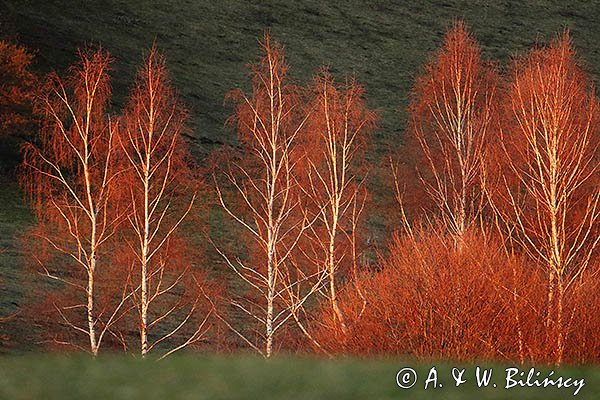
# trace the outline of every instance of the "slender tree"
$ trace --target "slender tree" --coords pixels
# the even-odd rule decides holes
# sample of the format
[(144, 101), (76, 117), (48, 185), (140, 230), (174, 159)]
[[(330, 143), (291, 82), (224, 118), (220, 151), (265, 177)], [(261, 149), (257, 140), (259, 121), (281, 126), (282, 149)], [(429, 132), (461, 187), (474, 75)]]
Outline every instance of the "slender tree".
[(313, 211), (316, 215), (316, 221), (311, 227), (311, 248), (304, 251), (315, 265), (314, 269), (326, 271), (327, 277), (327, 288), (324, 292), (343, 332), (347, 330), (343, 315), (338, 305), (337, 296), (339, 281), (339, 273), (343, 265), (356, 267), (357, 258), (356, 230), (360, 224), (361, 214), (366, 198), (366, 188), (360, 174), (365, 174), (363, 158), (368, 136), (374, 129), (376, 114), (368, 109), (363, 97), (364, 89), (353, 79), (348, 79), (345, 86), (337, 86), (328, 70), (324, 68), (314, 81), (311, 90), (313, 102), (307, 128), (302, 140), (305, 145), (307, 161), (305, 191), (312, 203)]
[[(139, 72), (137, 84), (134, 89), (124, 117), (120, 137), (121, 147), (127, 161), (128, 172), (122, 184), (129, 189), (128, 199), (132, 208), (128, 215), (131, 236), (127, 239), (129, 251), (133, 253), (132, 263), (139, 279), (135, 279), (132, 292), (138, 311), (141, 355), (145, 356), (152, 348), (179, 333), (185, 326), (197, 322), (193, 316), (198, 310), (202, 292), (198, 289), (195, 296), (190, 292), (191, 298), (182, 297), (166, 306), (159, 301), (184, 290), (184, 280), (193, 278), (186, 259), (181, 253), (187, 251), (177, 233), (193, 206), (196, 194), (192, 172), (188, 165), (190, 158), (182, 135), (186, 114), (170, 84), (163, 56), (153, 47)], [(192, 330), (191, 335), (167, 352), (168, 354), (203, 339), (206, 332), (205, 325), (210, 311)], [(160, 324), (164, 325), (163, 332), (153, 341), (149, 341), (149, 333)], [(175, 310), (183, 313), (179, 322), (169, 325), (165, 323), (177, 315)], [(193, 291), (193, 285), (188, 288)]]
[[(246, 258), (229, 256), (219, 249), (226, 262), (248, 286), (252, 294), (239, 300), (235, 300), (231, 303), (257, 323), (256, 339), (248, 332), (242, 332), (225, 321), (248, 345), (266, 357), (271, 357), (276, 333), (284, 327), (293, 314), (317, 289), (322, 278), (316, 273), (305, 273), (294, 260), (292, 256), (300, 238), (311, 223), (301, 206), (298, 184), (295, 175), (299, 154), (296, 150), (298, 137), (306, 121), (293, 86), (286, 81), (287, 66), (284, 60), (283, 49), (266, 34), (261, 44), (263, 55), (259, 63), (252, 67), (252, 92), (249, 96), (239, 91), (231, 95), (237, 106), (234, 119), (243, 153), (239, 162), (230, 162), (224, 176), (240, 201), (236, 204), (226, 198), (223, 184), (217, 183), (217, 196), (224, 211), (244, 228), (250, 255)], [(306, 291), (299, 292), (300, 285), (314, 279), (318, 281), (307, 286)]]
[(569, 329), (564, 309), (565, 294), (578, 283), (590, 264), (600, 242), (599, 228), (600, 218), (600, 188), (598, 154), (600, 135), (598, 104), (591, 81), (579, 65), (568, 32), (546, 47), (535, 49), (515, 61), (506, 99), (507, 114), (502, 118), (500, 142), (496, 147), (503, 150), (496, 160), (502, 171), (491, 198), (507, 237), (543, 268), (547, 275), (547, 301), (546, 328), (555, 363), (560, 364), (563, 359), (565, 338)]
[(456, 22), (447, 33), (443, 45), (416, 84), (409, 110), (411, 118), (410, 131), (424, 154), (426, 168), (421, 169), (421, 180), (428, 194), (439, 210), (449, 231), (459, 240), (462, 234), (477, 218), (481, 209), (482, 191), (480, 187), (481, 163), (492, 119), (495, 93), (498, 79), (493, 65), (483, 60), (479, 46), (461, 22)]
[[(97, 307), (96, 298), (97, 275), (105, 266), (106, 245), (118, 226), (121, 213), (114, 206), (115, 182), (120, 172), (115, 163), (115, 126), (108, 117), (106, 111), (110, 97), (109, 73), (109, 54), (102, 50), (94, 52), (80, 52), (80, 61), (70, 69), (67, 77), (63, 80), (55, 74), (50, 75), (37, 102), (37, 107), (42, 116), (42, 125), (37, 143), (28, 143), (24, 149), (24, 187), (31, 195), (40, 226), (41, 237), (58, 253), (66, 256), (67, 261), (75, 266), (77, 272), (83, 272), (83, 276), (69, 271), (56, 272), (39, 260), (45, 276), (60, 282), (77, 291), (80, 303), (55, 305), (57, 311), (69, 327), (87, 336), (89, 340), (89, 351), (95, 356), (98, 352), (104, 336), (121, 316), (128, 297), (123, 290), (115, 303), (101, 308)], [(85, 325), (80, 324), (69, 312), (85, 310)]]

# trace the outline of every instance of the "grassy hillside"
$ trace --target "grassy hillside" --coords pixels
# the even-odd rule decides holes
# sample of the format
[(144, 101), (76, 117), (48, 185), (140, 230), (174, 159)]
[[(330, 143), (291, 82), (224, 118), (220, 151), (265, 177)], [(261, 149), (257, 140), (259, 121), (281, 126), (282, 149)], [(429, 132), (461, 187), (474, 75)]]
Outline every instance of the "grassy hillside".
[[(5, 26), (23, 43), (37, 52), (37, 69), (41, 72), (63, 69), (76, 60), (76, 49), (88, 43), (100, 44), (112, 53), (115, 60), (112, 73), (116, 107), (123, 101), (144, 52), (154, 41), (166, 54), (175, 83), (190, 111), (190, 138), (194, 154), (200, 159), (214, 148), (233, 139), (233, 134), (223, 126), (231, 110), (223, 102), (224, 94), (235, 87), (248, 88), (246, 64), (257, 59), (258, 41), (264, 29), (270, 29), (274, 37), (285, 45), (292, 76), (304, 83), (322, 64), (328, 64), (338, 76), (354, 72), (365, 85), (369, 104), (380, 111), (381, 122), (368, 157), (376, 160), (388, 146), (396, 146), (401, 142), (406, 123), (405, 111), (414, 77), (433, 50), (438, 47), (447, 26), (453, 18), (463, 18), (480, 42), (487, 56), (506, 62), (514, 52), (525, 50), (537, 41), (544, 41), (565, 27), (571, 28), (577, 48), (595, 78), (600, 72), (600, 52), (598, 23), (600, 8), (596, 1), (578, 0), (566, 2), (539, 0), (526, 2), (502, 0), (427, 0), (414, 2), (318, 0), (288, 1), (225, 0), (219, 1), (180, 0), (130, 1), (121, 0), (103, 1), (76, 0), (68, 1), (0, 0), (0, 29)], [(12, 313), (22, 301), (23, 291), (18, 278), (23, 263), (15, 239), (33, 220), (22, 200), (15, 183), (4, 177), (0, 181), (0, 316)], [(17, 346), (26, 341), (27, 328), (17, 321), (8, 325)], [(380, 199), (390, 194), (386, 188), (374, 185), (374, 197)], [(10, 149), (1, 149), (0, 154), (15, 153), (12, 143)], [(383, 224), (372, 218), (374, 227), (380, 230)]]
[[(456, 388), (452, 375), (452, 365), (439, 363), (419, 364), (399, 360), (371, 361), (349, 359), (330, 361), (283, 357), (267, 361), (251, 357), (219, 357), (179, 356), (157, 363), (129, 357), (104, 357), (94, 361), (85, 357), (27, 356), (23, 357), (6, 357), (0, 359), (0, 398), (13, 399), (110, 399), (147, 400), (171, 398), (176, 399), (287, 399), (291, 400), (310, 399), (472, 399), (536, 399), (543, 398), (547, 400), (572, 398), (574, 388), (556, 388), (518, 387), (505, 389), (506, 366), (486, 366), (493, 369), (490, 387), (478, 388), (474, 378), (476, 366), (463, 364), (465, 383)], [(586, 380), (576, 399), (593, 399), (600, 389), (600, 369), (590, 367), (585, 369), (563, 368), (555, 371), (555, 375)], [(418, 380), (414, 387), (404, 390), (398, 387), (395, 380), (397, 372), (407, 366), (412, 366), (418, 374)], [(424, 389), (424, 383), (432, 366), (436, 366), (440, 387)], [(542, 379), (548, 375), (549, 369), (539, 370)], [(522, 368), (526, 375), (529, 369)]]
[(571, 28), (577, 46), (594, 74), (600, 67), (600, 48), (597, 44), (600, 33), (597, 28), (600, 7), (597, 2), (581, 0), (565, 2), (550, 1), (430, 0), (415, 2), (317, 0), (287, 1), (226, 0), (222, 1), (127, 1), (119, 0), (96, 2), (77, 0), (70, 1), (2, 0), (0, 11), (6, 14), (24, 43), (38, 51), (40, 70), (61, 69), (74, 60), (76, 48), (89, 43), (100, 43), (112, 53), (116, 60), (113, 73), (116, 97), (122, 99), (145, 50), (155, 41), (166, 53), (176, 83), (190, 110), (197, 154), (204, 154), (213, 144), (228, 140), (232, 135), (222, 128), (229, 111), (223, 104), (224, 94), (233, 88), (247, 85), (245, 65), (257, 58), (257, 40), (265, 29), (270, 29), (275, 38), (285, 44), (292, 74), (303, 82), (321, 65), (328, 63), (337, 74), (355, 73), (366, 84), (369, 102), (383, 114), (376, 142), (377, 148), (387, 140), (394, 142), (401, 138), (405, 123), (404, 111), (413, 78), (432, 50), (438, 47), (445, 30), (452, 18), (462, 17), (472, 28), (487, 56), (505, 61), (514, 51), (521, 51), (539, 40), (546, 40), (564, 27)]

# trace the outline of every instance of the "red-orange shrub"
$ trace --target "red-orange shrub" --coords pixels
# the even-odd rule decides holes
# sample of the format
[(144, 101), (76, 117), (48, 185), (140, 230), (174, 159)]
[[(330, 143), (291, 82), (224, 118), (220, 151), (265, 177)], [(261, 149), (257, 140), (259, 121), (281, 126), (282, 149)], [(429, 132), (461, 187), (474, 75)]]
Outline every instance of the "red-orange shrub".
[(358, 281), (367, 301), (352, 287), (347, 287), (342, 296), (340, 305), (348, 319), (349, 334), (344, 335), (336, 328), (330, 312), (324, 312), (323, 323), (316, 334), (321, 342), (329, 351), (359, 354), (409, 354), (420, 358), (485, 359), (497, 359), (524, 360), (535, 359), (540, 352), (539, 334), (537, 321), (542, 317), (540, 306), (540, 276), (535, 269), (528, 269), (521, 258), (506, 255), (499, 240), (483, 236), (478, 230), (468, 230), (461, 248), (456, 248), (452, 236), (436, 228), (421, 228), (416, 231), (394, 235), (388, 258), (381, 260), (380, 270), (362, 274)]

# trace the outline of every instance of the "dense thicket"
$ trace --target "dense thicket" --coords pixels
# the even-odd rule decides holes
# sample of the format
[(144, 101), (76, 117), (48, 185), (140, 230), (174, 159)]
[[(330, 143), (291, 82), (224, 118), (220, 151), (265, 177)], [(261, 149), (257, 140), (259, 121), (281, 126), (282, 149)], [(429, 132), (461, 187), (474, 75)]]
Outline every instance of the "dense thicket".
[(460, 22), (449, 30), (443, 45), (416, 83), (411, 108), (413, 140), (408, 140), (404, 150), (409, 154), (421, 151), (423, 162), (417, 165), (424, 189), (419, 193), (430, 201), (415, 203), (414, 196), (401, 190), (403, 182), (397, 182), (402, 218), (389, 250), (375, 273), (363, 275), (354, 285), (367, 294), (367, 306), (353, 289), (343, 295), (342, 307), (351, 318), (349, 333), (343, 335), (324, 311), (326, 323), (318, 335), (331, 351), (362, 353), (407, 353), (422, 357), (446, 357), (462, 359), (490, 358), (537, 362), (581, 362), (598, 360), (595, 352), (586, 350), (597, 348), (600, 338), (592, 332), (598, 321), (588, 314), (598, 308), (598, 299), (590, 291), (597, 287), (600, 196), (598, 156), (600, 133), (598, 106), (591, 81), (578, 62), (567, 32), (546, 47), (535, 48), (525, 55), (517, 57), (501, 85), (490, 64), (481, 60), (479, 48)]

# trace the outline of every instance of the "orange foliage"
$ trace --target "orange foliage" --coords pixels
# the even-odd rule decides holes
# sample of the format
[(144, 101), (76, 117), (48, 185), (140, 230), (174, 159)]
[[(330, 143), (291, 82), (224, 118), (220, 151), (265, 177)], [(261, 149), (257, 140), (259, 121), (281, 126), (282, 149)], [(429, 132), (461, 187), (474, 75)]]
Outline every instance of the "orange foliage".
[[(421, 228), (395, 235), (390, 248), (389, 256), (382, 260), (378, 270), (364, 273), (359, 276), (359, 282), (367, 296), (367, 305), (352, 287), (342, 292), (339, 303), (348, 324), (348, 334), (343, 334), (328, 306), (322, 308), (322, 324), (315, 333), (315, 337), (329, 352), (365, 355), (382, 354), (410, 355), (423, 359), (441, 358), (461, 360), (499, 359), (520, 362), (554, 362), (553, 342), (546, 342), (545, 311), (545, 277), (539, 269), (528, 263), (525, 257), (505, 254), (501, 240), (474, 229), (465, 232), (464, 244), (460, 250), (456, 248), (452, 236), (448, 235), (441, 224), (438, 228)], [(592, 311), (600, 308), (600, 301), (594, 292), (600, 283), (598, 275), (588, 274), (579, 286), (565, 296), (565, 308), (568, 312), (564, 360), (570, 362), (597, 362), (600, 342), (598, 319)]]
[[(52, 342), (86, 348), (96, 356), (103, 340), (126, 349), (132, 344), (126, 332), (138, 331), (142, 356), (156, 346), (169, 353), (204, 340), (213, 314), (246, 345), (268, 358), (282, 345), (309, 346), (327, 353), (412, 355), (419, 358), (498, 359), (522, 362), (597, 362), (600, 351), (600, 258), (597, 251), (600, 244), (600, 109), (591, 81), (578, 62), (568, 34), (515, 59), (504, 86), (493, 64), (482, 59), (480, 47), (460, 21), (447, 32), (444, 43), (416, 82), (410, 107), (409, 135), (403, 164), (417, 164), (421, 179), (414, 179), (408, 168), (393, 171), (404, 226), (394, 234), (387, 254), (374, 269), (358, 268), (366, 229), (363, 210), (367, 199), (365, 150), (376, 123), (376, 114), (368, 108), (363, 87), (351, 78), (340, 86), (324, 68), (305, 89), (289, 82), (283, 48), (265, 35), (259, 62), (251, 66), (252, 92), (233, 91), (228, 96), (236, 108), (229, 123), (236, 128), (240, 151), (220, 151), (213, 159), (220, 171), (214, 177), (218, 207), (239, 227), (233, 249), (214, 248), (238, 279), (228, 297), (228, 316), (217, 311), (219, 289), (195, 266), (199, 256), (183, 228), (191, 215), (199, 184), (183, 135), (186, 113), (170, 83), (163, 57), (152, 48), (122, 116), (113, 122), (107, 113), (110, 105), (109, 56), (105, 51), (83, 52), (64, 78), (50, 74), (35, 105), (42, 122), (39, 141), (25, 145), (22, 183), (31, 198), (39, 223), (32, 233), (43, 241), (26, 245), (43, 275), (58, 284), (29, 315), (49, 328)], [(0, 76), (11, 83), (0, 90), (0, 109), (11, 103), (10, 114), (0, 116), (0, 128), (23, 122), (15, 111), (31, 100), (30, 56), (24, 49), (0, 41)], [(408, 198), (410, 221), (404, 209)]]
[(0, 39), (0, 41), (0, 91), (0, 135), (5, 135), (17, 132), (23, 128), (29, 121), (31, 117), (31, 110), (34, 93), (34, 86), (36, 82), (36, 76), (29, 70), (34, 56), (23, 47)]
[(502, 245), (497, 239), (482, 236), (475, 228), (465, 232), (464, 245), (460, 250), (455, 247), (454, 239), (441, 228), (422, 228), (394, 236), (387, 258), (381, 261), (380, 270), (360, 274), (359, 282), (367, 296), (367, 304), (351, 289), (343, 292), (341, 304), (348, 321), (349, 332), (346, 336), (336, 327), (329, 312), (323, 312), (323, 324), (317, 334), (323, 345), (333, 352), (347, 352), (357, 354), (386, 354), (411, 355), (421, 358), (446, 358), (462, 360), (491, 359), (529, 360), (540, 354), (537, 325), (530, 323), (539, 319), (538, 289), (541, 276), (525, 267), (522, 259), (507, 256), (501, 251)]

